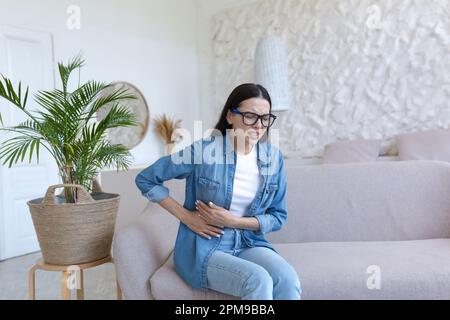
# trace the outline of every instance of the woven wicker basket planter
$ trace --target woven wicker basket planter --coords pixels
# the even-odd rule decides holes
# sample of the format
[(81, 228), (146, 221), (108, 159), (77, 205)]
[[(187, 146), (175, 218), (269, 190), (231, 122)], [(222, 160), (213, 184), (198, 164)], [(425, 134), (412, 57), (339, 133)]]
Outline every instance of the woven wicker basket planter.
[[(34, 226), (45, 263), (60, 265), (68, 265), (85, 263), (101, 259), (110, 254), (120, 196), (116, 194), (102, 193), (89, 194), (82, 186), (64, 184), (49, 187), (44, 198), (35, 199), (28, 202)], [(63, 187), (78, 187), (78, 198), (76, 203), (64, 203), (62, 198), (55, 197), (55, 189)]]

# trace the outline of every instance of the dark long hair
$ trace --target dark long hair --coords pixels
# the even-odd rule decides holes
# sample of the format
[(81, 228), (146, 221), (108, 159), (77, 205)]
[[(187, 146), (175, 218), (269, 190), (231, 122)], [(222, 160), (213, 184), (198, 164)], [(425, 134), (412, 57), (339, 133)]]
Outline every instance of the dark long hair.
[[(250, 83), (246, 83), (240, 85), (233, 90), (229, 96), (226, 102), (222, 112), (218, 121), (215, 127), (215, 129), (220, 131), (224, 137), (227, 129), (232, 129), (232, 125), (227, 122), (226, 118), (228, 111), (234, 108), (238, 108), (240, 103), (247, 99), (254, 98), (262, 98), (268, 101), (270, 106), (270, 113), (272, 109), (272, 104), (270, 96), (267, 90), (262, 86), (258, 84)], [(267, 132), (268, 134), (268, 127)]]

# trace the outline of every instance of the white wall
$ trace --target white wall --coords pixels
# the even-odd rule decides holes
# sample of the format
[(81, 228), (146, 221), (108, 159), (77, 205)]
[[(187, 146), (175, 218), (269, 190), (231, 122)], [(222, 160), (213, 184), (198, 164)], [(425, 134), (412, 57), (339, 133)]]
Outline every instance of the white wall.
[[(449, 0), (416, 1), (408, 0), (375, 1), (371, 0), (316, 0), (263, 0), (253, 4), (240, 4), (229, 10), (223, 10), (215, 15), (212, 30), (218, 36), (211, 39), (214, 51), (212, 74), (208, 80), (214, 87), (209, 90), (214, 98), (204, 108), (217, 108), (218, 113), (229, 93), (237, 84), (254, 80), (254, 53), (257, 42), (268, 29), (282, 39), (286, 47), (292, 96), (290, 110), (280, 115), (277, 125), (280, 129), (280, 146), (283, 151), (297, 151), (300, 156), (307, 157), (322, 156), (324, 144), (343, 139), (382, 139), (382, 154), (395, 155), (397, 151), (394, 136), (400, 133), (450, 127), (450, 37)], [(367, 11), (373, 4), (379, 8), (381, 23), (380, 30), (367, 27), (367, 21), (376, 17), (376, 13)]]
[(262, 0), (196, 0), (198, 8), (198, 49), (199, 81), (199, 102), (201, 113), (201, 118), (204, 122), (204, 128), (212, 128), (216, 123), (225, 102), (218, 104), (214, 98), (216, 95), (216, 87), (214, 81), (214, 75), (212, 71), (214, 70), (213, 40), (214, 36), (213, 21), (213, 16), (222, 11), (259, 2)]
[[(83, 0), (43, 0), (39, 1), (23, 0), (0, 0), (0, 24), (32, 29), (53, 33), (54, 40), (55, 61), (65, 61), (81, 51), (88, 62), (82, 73), (82, 81), (93, 79), (104, 81), (127, 81), (137, 86), (143, 93), (149, 105), (151, 118), (158, 114), (165, 113), (183, 119), (182, 126), (190, 130), (198, 113), (198, 90), (196, 5), (194, 0), (97, 0), (93, 1)], [(139, 146), (132, 150), (136, 167), (149, 164), (161, 156), (164, 149), (161, 141), (154, 132), (154, 126), (152, 122), (145, 139)], [(80, 5), (81, 13), (81, 30), (69, 30), (65, 25), (69, 16), (66, 12), (68, 5)]]

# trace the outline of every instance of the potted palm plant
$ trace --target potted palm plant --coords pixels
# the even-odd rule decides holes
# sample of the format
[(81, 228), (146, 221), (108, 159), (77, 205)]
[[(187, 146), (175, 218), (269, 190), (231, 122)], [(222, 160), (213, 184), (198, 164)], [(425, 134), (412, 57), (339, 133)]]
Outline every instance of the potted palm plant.
[[(135, 115), (126, 107), (127, 100), (136, 98), (125, 90), (117, 90), (104, 95), (104, 90), (112, 85), (95, 81), (89, 81), (70, 92), (68, 88), (71, 74), (83, 66), (85, 61), (78, 55), (66, 64), (58, 63), (59, 74), (62, 85), (61, 89), (54, 89), (50, 91), (38, 91), (34, 101), (41, 107), (37, 110), (31, 111), (27, 109), (28, 89), (23, 90), (20, 81), (15, 89), (10, 79), (0, 75), (0, 96), (27, 115), (27, 121), (12, 127), (2, 127), (0, 130), (9, 132), (13, 135), (0, 145), (0, 160), (10, 167), (25, 160), (32, 161), (34, 155), (39, 162), (39, 150), (44, 147), (55, 160), (63, 184), (49, 187), (45, 196), (28, 202), (44, 261), (51, 264), (66, 265), (89, 262), (109, 256), (119, 202), (119, 195), (92, 191), (95, 179), (101, 169), (107, 167), (127, 170), (131, 162), (131, 156), (126, 146), (111, 144), (107, 138), (107, 131), (111, 128), (136, 125)], [(100, 121), (96, 121), (96, 112), (107, 105), (111, 107), (109, 113)], [(61, 195), (55, 196), (56, 188), (64, 188)]]

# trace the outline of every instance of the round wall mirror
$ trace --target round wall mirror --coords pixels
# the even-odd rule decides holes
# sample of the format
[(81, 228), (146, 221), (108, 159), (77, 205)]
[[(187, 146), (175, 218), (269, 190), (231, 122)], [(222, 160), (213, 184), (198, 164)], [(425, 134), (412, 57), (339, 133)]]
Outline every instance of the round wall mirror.
[[(122, 103), (126, 104), (135, 115), (138, 125), (131, 127), (125, 127), (113, 128), (108, 130), (108, 137), (112, 144), (121, 144), (125, 146), (129, 149), (136, 147), (144, 138), (148, 128), (150, 115), (149, 114), (149, 109), (146, 101), (142, 93), (132, 84), (125, 82), (114, 82), (112, 85), (104, 90), (102, 94), (110, 94), (115, 91), (126, 89), (128, 94), (132, 94), (137, 97), (134, 99), (124, 100)], [(97, 112), (97, 120), (100, 121), (107, 115), (113, 104), (107, 104)]]

